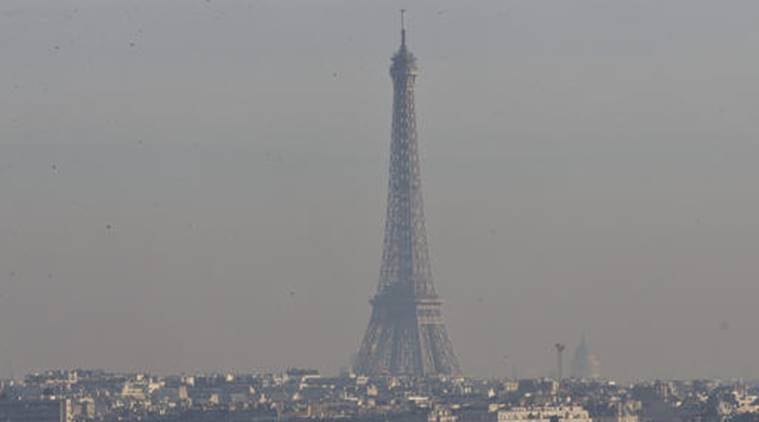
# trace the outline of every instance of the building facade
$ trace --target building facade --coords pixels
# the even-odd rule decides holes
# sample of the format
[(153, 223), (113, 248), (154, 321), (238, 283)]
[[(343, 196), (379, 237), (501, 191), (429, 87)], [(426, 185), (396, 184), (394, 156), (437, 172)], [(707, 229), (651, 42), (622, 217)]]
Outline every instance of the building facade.
[(544, 407), (516, 407), (506, 410), (499, 411), (497, 421), (500, 422), (522, 421), (545, 422), (559, 422), (563, 421), (582, 422), (592, 422), (590, 415), (585, 409), (579, 406), (546, 406)]

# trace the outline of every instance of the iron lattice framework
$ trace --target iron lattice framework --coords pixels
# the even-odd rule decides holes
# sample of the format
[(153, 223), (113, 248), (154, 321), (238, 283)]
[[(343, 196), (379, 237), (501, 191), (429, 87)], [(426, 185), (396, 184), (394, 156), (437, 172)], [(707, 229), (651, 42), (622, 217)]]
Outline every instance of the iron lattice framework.
[(414, 84), (418, 71), (415, 58), (406, 47), (405, 29), (402, 29), (401, 49), (393, 56), (390, 71), (394, 88), (391, 146), (387, 211), (382, 261), (377, 293), (371, 301), (372, 311), (369, 324), (360, 348), (354, 368), (359, 374), (428, 376), (426, 375), (455, 375), (461, 372), (458, 360), (448, 336), (442, 317), (440, 300), (434, 289), (429, 258), (422, 196), (414, 96)]

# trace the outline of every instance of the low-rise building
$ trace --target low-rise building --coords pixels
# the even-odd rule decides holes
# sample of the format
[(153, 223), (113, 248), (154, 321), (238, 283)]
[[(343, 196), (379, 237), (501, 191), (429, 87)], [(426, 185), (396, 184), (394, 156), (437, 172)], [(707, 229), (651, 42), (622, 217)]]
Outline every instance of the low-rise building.
[(70, 400), (0, 400), (0, 421), (7, 422), (73, 422), (73, 417), (72, 407)]
[(560, 422), (564, 421), (581, 422), (592, 422), (590, 415), (585, 409), (579, 406), (542, 406), (540, 407), (516, 407), (498, 412), (498, 422), (524, 421), (545, 422)]

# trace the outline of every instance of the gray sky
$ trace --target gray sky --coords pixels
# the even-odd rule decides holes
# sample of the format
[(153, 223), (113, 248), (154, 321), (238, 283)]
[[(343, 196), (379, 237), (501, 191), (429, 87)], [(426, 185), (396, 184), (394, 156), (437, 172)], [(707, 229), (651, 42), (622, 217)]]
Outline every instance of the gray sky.
[(554, 369), (553, 342), (562, 341), (573, 347), (585, 331), (606, 375), (619, 378), (723, 376), (759, 377), (757, 322), (759, 231), (758, 160), (759, 110), (759, 3), (752, 0), (578, 1), (462, 1), (3, 0), (0, 9), (0, 231), (0, 374), (52, 367), (102, 367), (121, 370), (264, 370), (309, 365), (331, 373), (348, 364), (362, 337), (378, 275), (386, 186), (391, 94), (388, 61), (399, 42), (397, 9), (409, 9), (409, 42), (422, 67), (417, 92), (426, 209), (435, 282), (447, 305), (444, 310), (451, 338), (468, 374), (481, 376), (510, 374), (502, 359), (508, 354), (522, 376), (543, 376)]

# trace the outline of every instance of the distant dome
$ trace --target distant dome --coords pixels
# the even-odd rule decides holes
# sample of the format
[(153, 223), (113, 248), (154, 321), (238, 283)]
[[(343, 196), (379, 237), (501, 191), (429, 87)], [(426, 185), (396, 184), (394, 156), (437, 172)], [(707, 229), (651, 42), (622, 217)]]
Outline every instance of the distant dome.
[(575, 351), (574, 357), (572, 361), (572, 376), (577, 379), (595, 379), (600, 378), (600, 361), (597, 356), (589, 351), (585, 336), (583, 336)]

